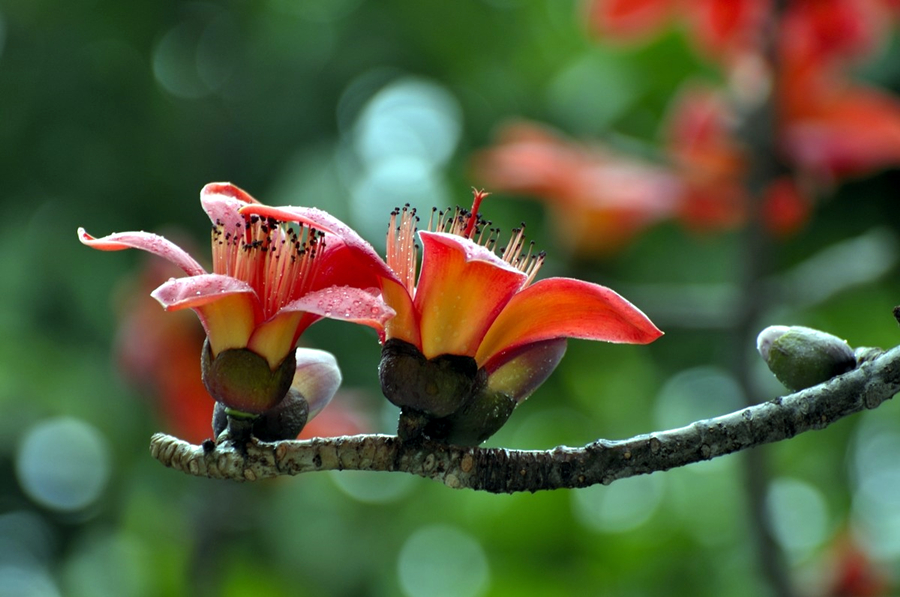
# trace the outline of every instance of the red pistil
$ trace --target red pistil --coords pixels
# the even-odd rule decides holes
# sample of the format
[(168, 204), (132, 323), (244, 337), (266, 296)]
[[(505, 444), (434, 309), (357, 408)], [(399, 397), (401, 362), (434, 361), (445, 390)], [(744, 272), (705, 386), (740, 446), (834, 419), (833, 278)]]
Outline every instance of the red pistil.
[[(499, 228), (491, 227), (492, 223), (481, 218), (478, 211), (484, 198), (490, 194), (486, 191), (473, 189), (473, 205), (471, 211), (458, 207), (453, 210), (439, 211), (433, 207), (427, 226), (428, 231), (448, 233), (468, 239), (492, 251), (507, 263), (527, 275), (526, 285), (532, 282), (545, 257), (544, 251), (535, 253), (533, 240), (526, 247), (524, 223), (512, 231), (512, 237), (507, 245), (498, 248)], [(415, 287), (418, 252), (418, 246), (415, 242), (416, 226), (419, 220), (414, 209), (407, 205), (402, 208), (397, 208), (392, 212), (387, 238), (387, 263), (411, 292)]]
[(479, 219), (479, 212), (480, 206), (484, 198), (490, 194), (482, 190), (477, 190), (473, 188), (473, 205), (465, 228), (461, 235), (467, 238), (472, 238), (473, 232)]

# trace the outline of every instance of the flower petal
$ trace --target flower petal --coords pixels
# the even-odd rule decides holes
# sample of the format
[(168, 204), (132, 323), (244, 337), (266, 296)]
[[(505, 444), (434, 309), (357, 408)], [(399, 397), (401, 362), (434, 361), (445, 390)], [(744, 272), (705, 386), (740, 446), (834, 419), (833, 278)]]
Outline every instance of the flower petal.
[(384, 302), (394, 310), (396, 315), (386, 322), (384, 333), (387, 339), (396, 338), (414, 345), (421, 350), (421, 339), (419, 327), (419, 317), (408, 290), (403, 284), (386, 278), (382, 285), (382, 294)]
[(185, 251), (170, 241), (159, 235), (145, 232), (130, 232), (116, 233), (100, 238), (96, 238), (87, 233), (84, 228), (78, 227), (78, 238), (83, 244), (96, 249), (108, 251), (116, 251), (131, 248), (140, 249), (161, 257), (175, 264), (191, 276), (206, 274), (204, 268)]
[(488, 378), (487, 385), (490, 390), (501, 392), (519, 403), (529, 397), (553, 372), (565, 354), (567, 342), (566, 338), (556, 338), (526, 345), (509, 351), (504, 351), (492, 360), (492, 369), (488, 370)]
[(296, 369), (291, 388), (298, 392), (306, 399), (308, 406), (308, 420), (312, 419), (329, 403), (341, 384), (342, 376), (334, 355), (326, 351), (306, 347), (296, 349)]
[(246, 206), (241, 209), (241, 214), (272, 218), (281, 221), (302, 223), (329, 234), (325, 240), (325, 250), (319, 259), (319, 266), (314, 289), (322, 289), (331, 286), (350, 286), (361, 288), (379, 286), (382, 278), (396, 279), (396, 275), (384, 262), (371, 245), (345, 223), (326, 212), (317, 208), (293, 206), (275, 207), (256, 204)]
[(329, 232), (342, 236), (344, 231), (349, 231), (349, 234), (357, 234), (345, 224), (333, 216), (322, 210), (310, 207), (292, 206), (270, 206), (258, 203), (244, 206), (240, 210), (242, 215), (255, 215), (265, 218), (272, 218), (278, 221), (303, 223), (322, 231)]
[(422, 351), (427, 359), (446, 354), (474, 356), (483, 337), (500, 312), (528, 279), (525, 274), (509, 265), (489, 250), (467, 239), (451, 234), (421, 231), (420, 236), (423, 246), (423, 257), (421, 273), (415, 296), (415, 306), (421, 315), (420, 323)]
[(378, 330), (383, 329), (385, 322), (395, 315), (395, 311), (381, 300), (377, 287), (366, 290), (344, 286), (342, 287), (331, 287), (309, 293), (284, 306), (279, 312), (305, 312), (318, 317), (324, 317), (358, 323), (372, 327)]
[(608, 342), (646, 344), (663, 334), (642, 312), (625, 299), (610, 289), (599, 285), (567, 278), (552, 278), (537, 282), (516, 295), (496, 319), (484, 338), (476, 355), (476, 362), (489, 370), (496, 365), (490, 361), (502, 353), (520, 346), (550, 339), (567, 337), (608, 341)]
[(292, 350), (303, 331), (313, 323), (324, 317), (348, 321), (373, 327), (381, 334), (386, 321), (394, 315), (394, 311), (383, 302), (375, 289), (368, 291), (350, 287), (332, 287), (322, 290), (311, 292), (285, 305), (272, 318), (258, 326), (252, 333), (247, 347), (269, 359), (271, 365), (276, 366), (288, 351)]
[(252, 287), (246, 283), (231, 277), (215, 274), (207, 274), (198, 276), (170, 280), (154, 290), (151, 294), (167, 311), (191, 308), (197, 313), (206, 331), (214, 357), (224, 350), (246, 347), (260, 313), (259, 301)]
[(213, 224), (219, 224), (229, 231), (244, 225), (244, 219), (239, 210), (246, 205), (258, 204), (257, 200), (238, 187), (226, 182), (221, 183), (210, 183), (204, 186), (201, 192), (201, 203)]
[(296, 342), (303, 330), (311, 324), (315, 319), (304, 322), (304, 313), (300, 310), (288, 310), (282, 309), (271, 318), (254, 329), (247, 343), (247, 347), (254, 352), (263, 356), (267, 359), (271, 368), (275, 369), (295, 346)]

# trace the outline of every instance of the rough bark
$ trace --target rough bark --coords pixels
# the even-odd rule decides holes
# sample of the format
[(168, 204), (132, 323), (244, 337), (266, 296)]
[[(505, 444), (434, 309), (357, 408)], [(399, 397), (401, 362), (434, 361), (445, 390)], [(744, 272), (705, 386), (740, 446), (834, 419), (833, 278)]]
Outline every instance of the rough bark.
[(197, 476), (245, 481), (325, 470), (354, 470), (410, 473), (440, 481), (450, 488), (464, 488), (499, 493), (584, 487), (678, 467), (789, 438), (806, 431), (822, 429), (851, 414), (878, 407), (900, 390), (900, 346), (865, 362), (852, 371), (814, 387), (712, 419), (702, 420), (681, 428), (641, 435), (621, 441), (599, 440), (579, 448), (561, 446), (545, 451), (510, 450), (499, 448), (463, 448), (426, 441), (402, 442), (396, 436), (364, 435), (267, 443), (254, 440), (237, 446), (231, 443), (194, 445), (163, 433), (152, 436), (150, 453), (166, 466)]

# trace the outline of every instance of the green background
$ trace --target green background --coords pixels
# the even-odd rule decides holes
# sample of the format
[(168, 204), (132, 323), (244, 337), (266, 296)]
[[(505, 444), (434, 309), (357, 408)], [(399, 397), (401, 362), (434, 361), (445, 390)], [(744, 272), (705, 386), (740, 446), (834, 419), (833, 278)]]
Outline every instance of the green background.
[[(147, 391), (127, 381), (116, 365), (117, 296), (147, 261), (137, 252), (102, 254), (77, 244), (77, 225), (99, 236), (115, 230), (164, 230), (193, 240), (205, 260), (208, 222), (198, 203), (199, 189), (208, 181), (231, 180), (267, 204), (315, 205), (347, 221), (381, 250), (390, 208), (409, 201), (423, 210), (470, 200), (472, 152), (489, 145), (499, 124), (520, 116), (546, 122), (576, 137), (652, 146), (672, 96), (692, 76), (716, 81), (716, 71), (693, 54), (683, 34), (673, 30), (632, 48), (608, 47), (587, 35), (582, 4), (568, 1), (269, 0), (207, 2), (80, 0), (3, 0), (0, 4), (0, 177), (4, 215), (0, 229), (0, 596), (282, 595), (622, 595), (758, 596), (770, 594), (755, 547), (744, 454), (590, 489), (501, 496), (450, 490), (434, 482), (400, 474), (324, 473), (244, 485), (193, 478), (161, 467), (147, 452), (150, 434), (171, 428)], [(529, 235), (550, 254), (541, 276), (572, 275), (613, 287), (642, 308), (667, 335), (650, 347), (614, 346), (572, 340), (562, 366), (487, 445), (533, 449), (629, 437), (740, 409), (744, 399), (729, 371), (732, 356), (744, 354), (764, 397), (785, 393), (754, 355), (754, 346), (730, 331), (744, 253), (739, 232), (695, 235), (670, 222), (651, 228), (613, 258), (573, 261), (559, 247), (541, 204), (496, 193), (482, 209), (504, 229), (528, 221)], [(900, 573), (899, 405), (889, 402), (877, 410), (763, 450), (769, 481), (761, 487), (775, 538), (784, 552), (792, 581), (807, 594), (822, 595), (849, 534), (886, 574)], [(895, 171), (848, 183), (819, 204), (809, 227), (772, 247), (775, 272), (766, 281), (775, 309), (766, 310), (758, 324), (803, 324), (825, 329), (858, 346), (894, 346), (900, 337), (890, 309), (899, 302), (897, 175)], [(378, 340), (370, 330), (325, 320), (309, 330), (304, 343), (336, 353), (348, 389), (376, 432), (391, 432), (396, 415), (377, 390)], [(900, 49), (893, 40), (859, 76), (900, 91)]]

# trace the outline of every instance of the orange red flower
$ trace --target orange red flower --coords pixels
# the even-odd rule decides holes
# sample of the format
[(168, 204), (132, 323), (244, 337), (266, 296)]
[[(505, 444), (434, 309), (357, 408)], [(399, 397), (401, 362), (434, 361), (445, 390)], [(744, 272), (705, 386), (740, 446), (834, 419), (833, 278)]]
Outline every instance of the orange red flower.
[(165, 282), (150, 294), (168, 310), (192, 309), (198, 314), (208, 339), (203, 352), (205, 385), (216, 400), (240, 412), (259, 414), (277, 405), (289, 390), (297, 364), (293, 350), (300, 335), (310, 325), (324, 316), (379, 327), (394, 313), (378, 298), (376, 274), (387, 270), (370, 246), (344, 224), (316, 208), (291, 208), (292, 226), (262, 213), (268, 209), (239, 188), (227, 183), (212, 183), (201, 191), (201, 202), (212, 222), (213, 273), (209, 273), (185, 251), (159, 235), (143, 232), (124, 232), (96, 238), (79, 228), (78, 235), (82, 243), (101, 250), (141, 249), (165, 258), (181, 268), (188, 276)]

